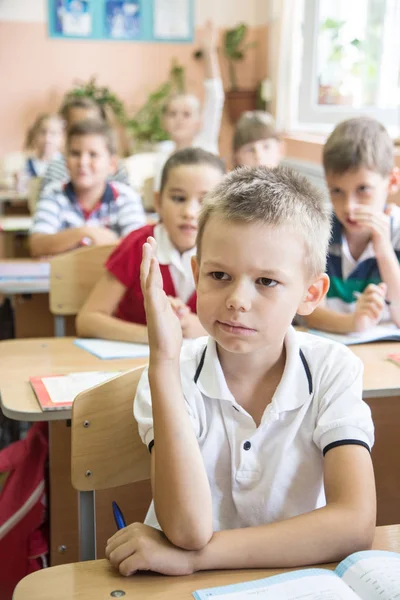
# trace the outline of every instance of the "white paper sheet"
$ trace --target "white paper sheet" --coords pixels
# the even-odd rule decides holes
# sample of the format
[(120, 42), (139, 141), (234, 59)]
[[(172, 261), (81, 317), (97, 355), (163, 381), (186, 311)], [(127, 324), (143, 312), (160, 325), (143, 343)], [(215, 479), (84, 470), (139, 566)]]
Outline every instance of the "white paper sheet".
[(376, 326), (362, 333), (353, 333), (345, 335), (329, 333), (317, 330), (309, 330), (309, 332), (332, 340), (347, 345), (352, 345), (371, 342), (391, 338), (400, 340), (400, 330), (394, 323), (389, 323)]
[(87, 372), (75, 373), (63, 376), (47, 377), (42, 378), (43, 383), (53, 403), (58, 404), (72, 402), (79, 393), (110, 379), (121, 373), (121, 371), (109, 372), (98, 372)]
[(149, 357), (149, 346), (145, 344), (139, 344), (122, 342), (97, 339), (90, 339), (80, 338), (75, 340), (75, 344), (79, 347), (102, 359), (131, 358)]

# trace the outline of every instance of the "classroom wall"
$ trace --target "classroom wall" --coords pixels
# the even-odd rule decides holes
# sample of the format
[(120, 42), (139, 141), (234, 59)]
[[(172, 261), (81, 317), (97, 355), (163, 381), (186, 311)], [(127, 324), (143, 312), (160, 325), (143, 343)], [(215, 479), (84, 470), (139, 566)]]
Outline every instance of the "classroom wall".
[[(0, 0), (0, 70), (3, 85), (0, 97), (0, 155), (21, 149), (27, 126), (38, 112), (57, 109), (64, 93), (78, 80), (86, 80), (93, 75), (97, 75), (98, 82), (108, 86), (125, 101), (128, 109), (132, 111), (140, 106), (149, 92), (166, 78), (172, 58), (176, 57), (186, 68), (188, 86), (190, 90), (201, 95), (202, 65), (191, 57), (197, 44), (161, 44), (137, 42), (81, 41), (50, 39), (47, 34), (46, 13), (46, 0)], [(249, 40), (257, 42), (256, 48), (249, 50), (247, 59), (239, 66), (239, 79), (241, 87), (254, 87), (267, 75), (267, 28), (269, 0), (196, 0), (196, 29), (198, 34), (206, 19), (211, 18), (221, 30), (245, 20), (250, 26)], [(231, 126), (225, 114), (221, 142), (222, 155), (227, 156), (230, 151)], [(227, 85), (226, 64), (221, 59), (224, 81)]]

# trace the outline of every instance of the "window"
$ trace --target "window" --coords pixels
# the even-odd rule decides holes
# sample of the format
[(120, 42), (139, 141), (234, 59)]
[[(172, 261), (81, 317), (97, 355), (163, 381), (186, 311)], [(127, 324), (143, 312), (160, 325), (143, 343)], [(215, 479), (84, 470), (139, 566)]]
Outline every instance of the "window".
[(367, 114), (380, 120), (394, 135), (398, 134), (399, 120), (400, 12), (400, 0), (303, 0), (302, 28), (303, 50), (298, 69), (299, 73), (297, 123), (298, 127), (314, 130), (330, 130), (332, 126), (342, 120), (356, 115)]

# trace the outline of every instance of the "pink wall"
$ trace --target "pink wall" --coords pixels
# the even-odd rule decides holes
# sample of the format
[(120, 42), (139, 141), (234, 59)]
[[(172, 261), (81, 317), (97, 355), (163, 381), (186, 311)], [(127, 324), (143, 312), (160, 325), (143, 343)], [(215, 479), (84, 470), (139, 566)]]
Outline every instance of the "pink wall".
[[(100, 84), (107, 85), (126, 102), (128, 110), (135, 110), (145, 99), (147, 94), (166, 78), (172, 57), (177, 57), (186, 68), (188, 86), (192, 92), (201, 94), (202, 66), (191, 57), (196, 45), (113, 42), (60, 40), (48, 39), (46, 25), (42, 23), (0, 22), (0, 72), (2, 76), (2, 91), (0, 95), (0, 156), (6, 152), (15, 151), (21, 148), (27, 126), (38, 112), (57, 109), (64, 92), (72, 87), (76, 80), (86, 80), (96, 73)], [(239, 79), (241, 87), (253, 87), (266, 75), (267, 55), (266, 26), (251, 29), (248, 40), (257, 40), (257, 46), (248, 52), (248, 58), (239, 66)], [(229, 154), (231, 127), (225, 114), (221, 142), (221, 151), (224, 156)], [(223, 77), (226, 83), (226, 66), (222, 58)]]

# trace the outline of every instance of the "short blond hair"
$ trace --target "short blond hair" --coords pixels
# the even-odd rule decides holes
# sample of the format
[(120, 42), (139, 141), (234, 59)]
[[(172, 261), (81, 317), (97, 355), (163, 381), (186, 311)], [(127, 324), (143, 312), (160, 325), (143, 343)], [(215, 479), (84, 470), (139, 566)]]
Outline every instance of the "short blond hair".
[(326, 173), (342, 174), (349, 170), (355, 170), (363, 167), (378, 173), (383, 177), (387, 177), (394, 166), (394, 147), (393, 142), (384, 126), (374, 119), (367, 117), (357, 117), (339, 123), (326, 141), (323, 152), (323, 165)]
[(269, 225), (273, 227), (287, 226), (303, 236), (305, 247), (305, 266), (308, 276), (313, 277), (325, 272), (328, 247), (331, 234), (331, 210), (322, 193), (304, 177), (288, 168), (280, 167), (269, 169), (262, 167), (253, 168), (247, 167), (240, 167), (230, 173), (207, 195), (200, 214), (197, 239), (197, 257), (200, 263), (201, 256), (202, 240), (206, 225), (212, 216), (218, 216), (229, 221)]
[(280, 137), (276, 129), (275, 121), (272, 115), (265, 111), (255, 110), (242, 113), (235, 127), (232, 144), (234, 152), (238, 151), (244, 145), (266, 139), (275, 139), (279, 141)]

